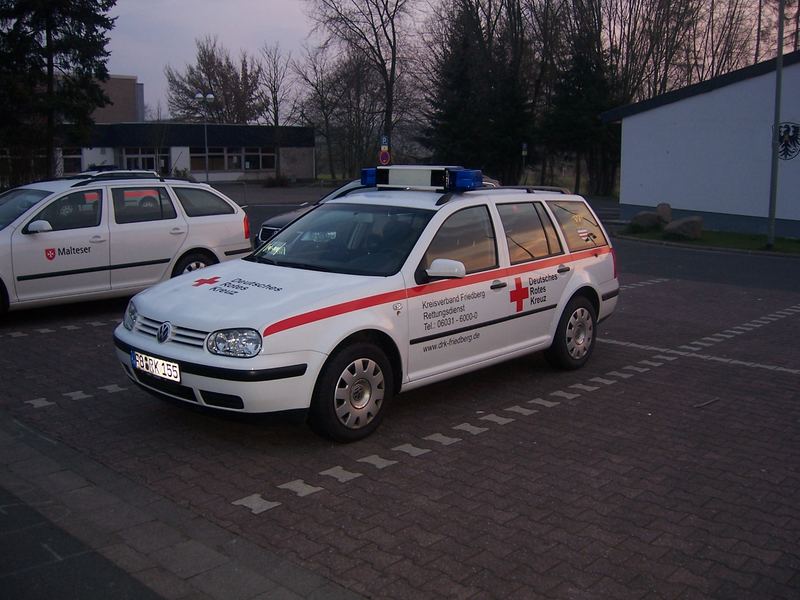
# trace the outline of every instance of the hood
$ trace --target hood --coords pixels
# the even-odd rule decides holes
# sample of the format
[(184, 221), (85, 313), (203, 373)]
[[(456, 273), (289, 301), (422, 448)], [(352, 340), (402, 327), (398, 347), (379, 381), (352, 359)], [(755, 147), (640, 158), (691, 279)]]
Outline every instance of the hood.
[(138, 312), (143, 316), (161, 321), (169, 320), (175, 325), (206, 331), (238, 327), (250, 327), (262, 331), (267, 326), (285, 318), (348, 301), (403, 288), (402, 275), (375, 277), (321, 272), (263, 264), (238, 259), (215, 265), (166, 281), (138, 294), (134, 299)]

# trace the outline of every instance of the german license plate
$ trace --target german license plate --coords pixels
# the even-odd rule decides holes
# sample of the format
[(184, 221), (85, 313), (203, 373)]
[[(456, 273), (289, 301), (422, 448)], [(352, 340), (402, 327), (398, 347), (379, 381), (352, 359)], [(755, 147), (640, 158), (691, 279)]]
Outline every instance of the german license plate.
[(133, 367), (154, 376), (165, 379), (180, 382), (180, 369), (178, 364), (153, 357), (131, 350), (131, 362)]

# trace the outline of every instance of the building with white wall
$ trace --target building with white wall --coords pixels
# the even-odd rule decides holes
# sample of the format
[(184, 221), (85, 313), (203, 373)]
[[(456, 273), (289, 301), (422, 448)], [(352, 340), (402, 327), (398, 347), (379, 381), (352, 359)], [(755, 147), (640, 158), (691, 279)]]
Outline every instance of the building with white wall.
[[(629, 218), (641, 210), (653, 210), (659, 203), (666, 202), (673, 207), (673, 219), (691, 215), (703, 216), (705, 229), (759, 233), (766, 233), (769, 208), (772, 127), (774, 118), (775, 60), (770, 60), (641, 102), (611, 110), (601, 116), (607, 122), (622, 121), (620, 202), (622, 218)], [(781, 121), (783, 154), (779, 166), (776, 224), (776, 236), (800, 237), (800, 51), (784, 56)]]

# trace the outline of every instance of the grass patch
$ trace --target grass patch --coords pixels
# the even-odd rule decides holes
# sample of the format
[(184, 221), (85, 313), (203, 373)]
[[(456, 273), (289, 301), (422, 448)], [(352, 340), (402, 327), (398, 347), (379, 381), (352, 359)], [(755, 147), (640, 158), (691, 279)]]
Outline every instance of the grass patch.
[[(766, 234), (748, 234), (714, 231), (703, 231), (701, 240), (680, 240), (679, 243), (700, 247), (717, 247), (741, 250), (754, 250), (761, 251), (766, 250)], [(784, 253), (800, 254), (800, 239), (776, 237), (772, 251)], [(679, 241), (666, 238), (661, 230), (657, 230), (656, 231), (636, 232), (625, 231), (625, 235), (641, 239), (664, 241)]]

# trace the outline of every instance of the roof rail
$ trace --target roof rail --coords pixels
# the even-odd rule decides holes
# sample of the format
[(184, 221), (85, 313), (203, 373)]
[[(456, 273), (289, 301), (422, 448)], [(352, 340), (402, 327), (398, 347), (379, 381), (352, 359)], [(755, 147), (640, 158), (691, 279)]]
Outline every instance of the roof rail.
[(127, 180), (134, 179), (165, 181), (164, 177), (155, 173), (139, 172), (105, 171), (107, 172), (100, 172), (96, 174), (90, 175), (74, 184), (70, 187), (81, 187), (95, 182), (102, 181)]
[(566, 194), (572, 195), (570, 194), (574, 193), (567, 188), (556, 186), (502, 186), (496, 189), (507, 189), (525, 190), (527, 193), (548, 192)]

